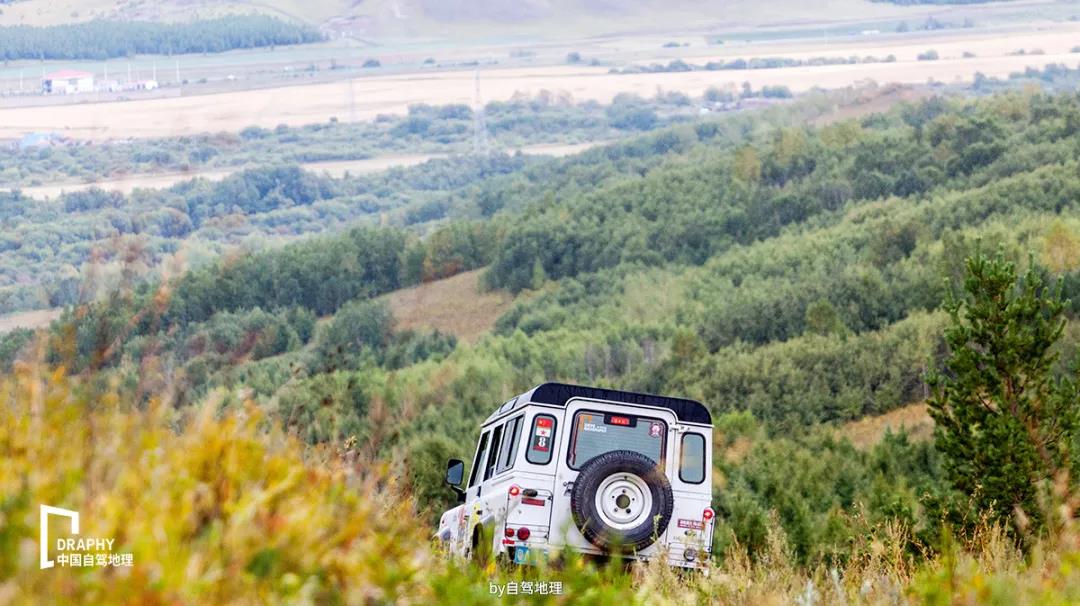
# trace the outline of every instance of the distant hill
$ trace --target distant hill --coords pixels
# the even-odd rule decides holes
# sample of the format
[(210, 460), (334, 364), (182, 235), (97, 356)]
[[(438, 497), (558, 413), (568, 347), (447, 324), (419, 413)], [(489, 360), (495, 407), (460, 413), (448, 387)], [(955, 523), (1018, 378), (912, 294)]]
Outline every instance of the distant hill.
[(705, 25), (746, 26), (765, 24), (786, 25), (862, 19), (912, 14), (912, 9), (862, 0), (781, 0), (766, 2), (747, 0), (716, 1), (700, 0), (266, 0), (16, 0), (1, 6), (0, 25), (48, 25), (99, 19), (182, 21), (251, 12), (273, 15), (320, 26), (328, 32), (371, 37), (437, 37), (478, 33), (488, 37), (499, 32), (490, 28), (512, 25), (516, 34), (562, 37), (662, 28), (673, 31), (692, 30)]

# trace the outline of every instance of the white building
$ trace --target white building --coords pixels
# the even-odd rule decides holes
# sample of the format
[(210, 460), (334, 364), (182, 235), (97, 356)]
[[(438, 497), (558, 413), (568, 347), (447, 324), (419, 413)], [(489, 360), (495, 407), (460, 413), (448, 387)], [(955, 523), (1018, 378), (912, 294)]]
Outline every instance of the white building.
[(42, 92), (48, 94), (69, 94), (94, 91), (94, 75), (89, 72), (73, 70), (63, 70), (48, 74), (42, 77)]

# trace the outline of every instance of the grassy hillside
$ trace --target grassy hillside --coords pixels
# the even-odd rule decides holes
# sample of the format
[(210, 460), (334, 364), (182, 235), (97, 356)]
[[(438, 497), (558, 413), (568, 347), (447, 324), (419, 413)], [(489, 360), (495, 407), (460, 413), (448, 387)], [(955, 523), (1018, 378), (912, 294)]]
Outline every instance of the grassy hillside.
[[(302, 595), (349, 602), (352, 597), (483, 600), (486, 580), (538, 574), (564, 579), (575, 595), (601, 603), (711, 600), (747, 602), (804, 600), (1069, 603), (1078, 599), (1075, 482), (1063, 477), (1044, 495), (1041, 530), (1024, 531), (1026, 516), (987, 518), (976, 493), (958, 488), (950, 461), (932, 442), (889, 430), (862, 444), (849, 422), (927, 402), (951, 354), (945, 331), (957, 323), (942, 302), (979, 293), (967, 260), (992, 250), (1019, 266), (1027, 284), (1060, 282), (1062, 332), (1045, 360), (1053, 376), (1074, 378), (1080, 340), (1080, 96), (1024, 89), (974, 99), (933, 97), (880, 113), (807, 127), (812, 105), (682, 124), (569, 158), (468, 175), (466, 186), (438, 200), (444, 212), (425, 238), (394, 225), (358, 227), (268, 250), (224, 256), (190, 271), (137, 281), (137, 254), (117, 260), (118, 283), (104, 300), (71, 308), (48, 331), (0, 336), (10, 436), (49, 411), (48, 426), (92, 441), (99, 426), (147, 432), (144, 440), (128, 440), (115, 461), (147, 460), (146, 451), (172, 453), (158, 473), (186, 478), (144, 498), (191, 504), (191, 515), (151, 511), (144, 526), (170, 519), (183, 547), (166, 556), (151, 542), (137, 552), (167, 572), (153, 590), (183, 601), (198, 600), (203, 589), (273, 601)], [(446, 457), (468, 458), (479, 424), (496, 403), (549, 379), (698, 397), (715, 415), (716, 575), (683, 580), (656, 565), (630, 575), (574, 564), (547, 571), (461, 568), (417, 547), (435, 515), (454, 501), (439, 481)], [(120, 464), (57, 474), (70, 484), (28, 484), (8, 509), (26, 519), (39, 492), (95, 504), (147, 485), (154, 473), (113, 482)], [(359, 507), (387, 485), (402, 493), (382, 501), (394, 517), (373, 533), (357, 527), (324, 546), (312, 546), (301, 517), (367, 519)], [(213, 487), (244, 486), (268, 452), (276, 484), (238, 489), (254, 500), (248, 508), (232, 504), (236, 492)], [(0, 440), (25, 475), (40, 458), (12, 437)], [(228, 193), (254, 205), (281, 204), (289, 195), (256, 196), (258, 180)], [(43, 595), (53, 587), (32, 577), (12, 558), (22, 595)], [(261, 546), (231, 521), (277, 528), (275, 546)], [(437, 293), (451, 318), (419, 318), (423, 293)], [(102, 589), (92, 572), (69, 590), (78, 601)], [(176, 193), (188, 207), (216, 217), (216, 206)], [(385, 559), (370, 561), (381, 540), (395, 543)], [(1062, 434), (1063, 443), (1080, 453), (1080, 435)], [(46, 464), (86, 469), (78, 457)]]
[(413, 287), (399, 290), (386, 295), (386, 302), (399, 330), (438, 330), (470, 344), (491, 331), (497, 319), (505, 313), (513, 303), (514, 297), (503, 291), (484, 290), (480, 280), (482, 270), (474, 270)]

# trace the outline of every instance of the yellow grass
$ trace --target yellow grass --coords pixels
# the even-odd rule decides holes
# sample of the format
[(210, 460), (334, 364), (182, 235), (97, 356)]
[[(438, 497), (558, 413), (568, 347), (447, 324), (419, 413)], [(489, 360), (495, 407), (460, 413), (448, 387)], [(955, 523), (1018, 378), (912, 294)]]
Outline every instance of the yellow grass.
[(843, 425), (839, 434), (848, 438), (857, 448), (864, 449), (869, 448), (878, 443), (887, 430), (897, 432), (901, 429), (905, 429), (912, 440), (922, 440), (931, 438), (934, 424), (927, 411), (926, 403), (919, 403), (900, 408), (881, 415), (863, 418)]
[(473, 342), (493, 328), (495, 321), (513, 304), (514, 296), (502, 291), (481, 292), (479, 280), (483, 270), (475, 270), (444, 279), (393, 292), (385, 296), (399, 329), (434, 329), (451, 334), (466, 342)]
[[(507, 604), (490, 594), (490, 583), (558, 581), (562, 595), (529, 599), (530, 603), (565, 604), (1075, 604), (1080, 596), (1080, 534), (1075, 515), (1080, 502), (1058, 485), (1053, 530), (1024, 557), (997, 527), (987, 526), (971, 538), (926, 559), (909, 552), (910, 530), (897, 523), (871, 526), (857, 516), (850, 521), (861, 529), (848, 558), (834, 567), (799, 567), (775, 514), (768, 519), (766, 546), (753, 561), (737, 546), (711, 562), (706, 574), (679, 575), (660, 559), (633, 566), (627, 576), (617, 567), (599, 571), (570, 554), (561, 564), (521, 568), (463, 565), (450, 561), (426, 541), (426, 530), (391, 467), (363, 459), (353, 443), (305, 447), (252, 402), (226, 406), (216, 393), (201, 405), (178, 410), (156, 393), (144, 403), (110, 380), (82, 380), (36, 365), (23, 365), (13, 374), (0, 377), (0, 494), (5, 495), (0, 539), (0, 604)], [(132, 554), (131, 567), (38, 568), (38, 516), (41, 503), (79, 511), (82, 537), (112, 539), (111, 552)], [(72, 536), (59, 524), (50, 527), (50, 538)], [(46, 553), (59, 560), (58, 549)]]

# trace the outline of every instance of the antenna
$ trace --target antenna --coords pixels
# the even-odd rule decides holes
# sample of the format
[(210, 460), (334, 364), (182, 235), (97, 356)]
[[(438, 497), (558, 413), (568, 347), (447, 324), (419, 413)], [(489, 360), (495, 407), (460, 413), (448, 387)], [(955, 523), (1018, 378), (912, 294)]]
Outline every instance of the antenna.
[(481, 100), (480, 87), (480, 79), (479, 70), (475, 71), (474, 122), (473, 151), (476, 156), (489, 156), (491, 152), (491, 143), (486, 125), (484, 107)]

